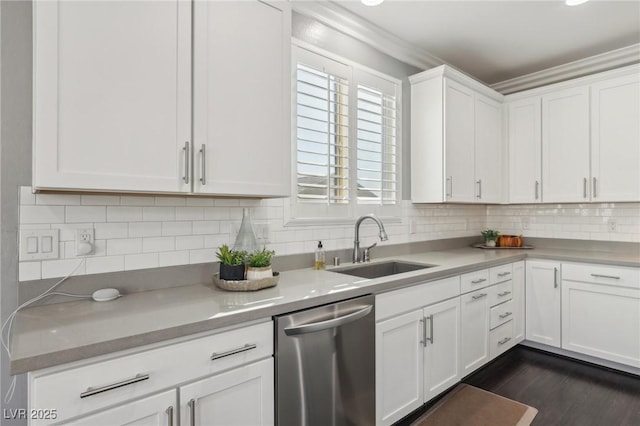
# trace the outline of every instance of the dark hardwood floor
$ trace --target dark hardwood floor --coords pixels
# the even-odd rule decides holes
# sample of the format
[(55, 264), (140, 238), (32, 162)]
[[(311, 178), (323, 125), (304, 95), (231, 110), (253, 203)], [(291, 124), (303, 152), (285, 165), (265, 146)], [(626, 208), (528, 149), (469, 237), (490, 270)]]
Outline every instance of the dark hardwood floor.
[[(538, 413), (533, 422), (532, 426), (548, 426), (553, 425), (572, 426), (640, 426), (640, 378), (635, 376), (600, 367), (521, 346), (518, 346), (478, 371), (463, 380), (463, 382), (529, 405), (538, 409)], [(428, 406), (398, 424), (407, 425), (432, 405), (433, 401)]]

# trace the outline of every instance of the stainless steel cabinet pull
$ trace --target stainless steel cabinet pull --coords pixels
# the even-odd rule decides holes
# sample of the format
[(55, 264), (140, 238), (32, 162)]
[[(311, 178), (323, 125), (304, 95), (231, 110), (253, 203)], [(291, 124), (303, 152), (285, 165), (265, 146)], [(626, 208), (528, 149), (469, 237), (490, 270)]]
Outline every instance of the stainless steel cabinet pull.
[(502, 345), (506, 343), (512, 339), (509, 337), (507, 337), (497, 342), (499, 344), (497, 345)]
[(476, 182), (478, 186), (478, 193), (477, 198), (480, 199), (482, 198), (482, 183), (481, 179)]
[(206, 145), (202, 143), (200, 151), (199, 152), (201, 156), (201, 174), (200, 181), (203, 186), (206, 185)]
[(168, 426), (173, 426), (173, 414), (174, 410), (173, 406), (169, 406), (165, 411), (168, 417)]
[(365, 316), (371, 312), (373, 308), (370, 304), (364, 308), (341, 317), (331, 319), (303, 325), (284, 328), (285, 334), (290, 336), (314, 332), (337, 327), (359, 319)]
[(127, 379), (119, 382), (104, 386), (96, 388), (89, 387), (86, 391), (80, 394), (80, 398), (84, 398), (108, 391), (125, 386), (146, 380), (147, 380), (151, 377), (147, 374), (138, 374), (133, 378)]
[(535, 183), (535, 200), (538, 200), (539, 198), (539, 181), (536, 180)]
[(558, 281), (557, 276), (558, 268), (554, 267), (554, 288), (558, 288)]
[(446, 197), (451, 197), (452, 195), (452, 177), (448, 177), (446, 180)]
[(243, 347), (234, 349), (221, 353), (213, 353), (211, 356), (211, 361), (216, 360), (225, 357), (258, 348), (256, 344), (245, 344)]
[(506, 318), (512, 315), (512, 312), (507, 312), (498, 316), (500, 317), (498, 318), (502, 319)]
[(587, 199), (587, 185), (588, 179), (585, 177), (583, 180), (583, 198)]
[(185, 173), (183, 179), (185, 184), (189, 184), (190, 169), (189, 171), (190, 157), (190, 146), (188, 140), (185, 144), (183, 148), (184, 154), (184, 165)]
[(426, 347), (427, 341), (426, 322), (427, 318), (425, 317), (423, 317), (420, 321), (422, 324), (422, 340), (419, 342), (425, 347)]
[(471, 281), (472, 284), (477, 284), (487, 281), (487, 279), (483, 279), (485, 278)]
[(196, 422), (195, 416), (195, 406), (196, 402), (195, 399), (191, 399), (188, 403), (187, 405), (189, 406), (190, 414), (190, 426), (195, 426)]
[(504, 273), (500, 273), (496, 274), (499, 276), (497, 277), (502, 277), (507, 276), (511, 274), (511, 272), (502, 272)]
[(595, 177), (593, 177), (593, 198), (596, 198), (597, 196), (597, 178)]
[(512, 293), (509, 291), (505, 291), (498, 294), (499, 297), (503, 297)]
[(601, 278), (606, 278), (619, 280), (621, 278), (618, 276), (605, 275), (599, 274), (591, 274), (592, 277)]
[(477, 300), (487, 296), (487, 293), (484, 293), (480, 294), (472, 296), (473, 301), (474, 300)]
[(429, 338), (425, 336), (425, 347), (427, 339), (432, 345), (433, 343), (433, 332), (434, 328), (433, 323), (433, 314), (425, 318), (429, 320), (430, 328)]

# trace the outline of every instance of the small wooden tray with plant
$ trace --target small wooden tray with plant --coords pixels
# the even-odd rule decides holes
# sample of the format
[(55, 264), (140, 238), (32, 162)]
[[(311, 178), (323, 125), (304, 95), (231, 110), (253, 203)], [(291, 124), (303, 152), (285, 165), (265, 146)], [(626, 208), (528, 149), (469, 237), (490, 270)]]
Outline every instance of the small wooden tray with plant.
[(264, 249), (250, 253), (229, 249), (228, 245), (224, 245), (219, 248), (217, 255), (220, 265), (220, 273), (213, 276), (213, 283), (219, 288), (230, 291), (254, 291), (275, 286), (277, 285), (279, 278), (279, 274), (272, 271), (271, 260), (275, 252)]

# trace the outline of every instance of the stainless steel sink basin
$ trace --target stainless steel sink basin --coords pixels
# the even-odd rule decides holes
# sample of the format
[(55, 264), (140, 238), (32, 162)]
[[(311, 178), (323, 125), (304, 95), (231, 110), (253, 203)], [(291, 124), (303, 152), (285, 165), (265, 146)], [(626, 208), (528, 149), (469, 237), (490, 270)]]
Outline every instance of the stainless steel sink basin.
[(394, 261), (390, 261), (388, 262), (372, 263), (342, 268), (333, 270), (335, 272), (370, 279), (378, 278), (392, 275), (429, 268), (438, 265), (433, 265), (409, 263)]

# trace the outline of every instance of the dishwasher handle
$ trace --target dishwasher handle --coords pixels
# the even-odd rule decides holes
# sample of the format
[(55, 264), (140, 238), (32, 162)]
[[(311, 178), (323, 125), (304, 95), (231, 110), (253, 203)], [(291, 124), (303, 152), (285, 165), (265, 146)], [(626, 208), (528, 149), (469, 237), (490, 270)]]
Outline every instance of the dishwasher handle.
[(357, 320), (367, 315), (372, 311), (373, 307), (372, 305), (368, 305), (364, 308), (343, 316), (331, 319), (298, 326), (286, 327), (284, 329), (285, 334), (289, 336), (311, 333), (337, 327)]

